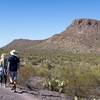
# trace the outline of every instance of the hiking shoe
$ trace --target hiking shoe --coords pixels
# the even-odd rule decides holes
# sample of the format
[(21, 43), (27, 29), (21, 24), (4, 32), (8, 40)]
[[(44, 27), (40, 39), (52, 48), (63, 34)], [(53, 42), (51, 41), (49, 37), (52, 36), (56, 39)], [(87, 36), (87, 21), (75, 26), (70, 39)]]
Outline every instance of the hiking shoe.
[(11, 89), (12, 90), (16, 90), (16, 86), (14, 84)]
[(12, 86), (11, 90), (14, 90), (14, 86)]
[(11, 90), (14, 90), (12, 86)]
[(2, 87), (2, 82), (1, 85)]
[(14, 89), (14, 93), (17, 93), (16, 89), (15, 91)]
[(7, 84), (4, 84), (4, 87), (7, 87)]

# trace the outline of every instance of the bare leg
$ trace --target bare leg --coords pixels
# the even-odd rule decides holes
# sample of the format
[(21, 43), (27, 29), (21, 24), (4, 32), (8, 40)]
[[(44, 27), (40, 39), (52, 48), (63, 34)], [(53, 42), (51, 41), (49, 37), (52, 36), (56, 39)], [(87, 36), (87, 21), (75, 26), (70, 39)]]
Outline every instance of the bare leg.
[(2, 87), (3, 76), (1, 74), (0, 79), (1, 77), (0, 81)]
[(16, 81), (13, 82), (12, 91), (13, 89), (15, 93), (16, 91)]
[(4, 75), (4, 81), (6, 87), (7, 81), (7, 75)]

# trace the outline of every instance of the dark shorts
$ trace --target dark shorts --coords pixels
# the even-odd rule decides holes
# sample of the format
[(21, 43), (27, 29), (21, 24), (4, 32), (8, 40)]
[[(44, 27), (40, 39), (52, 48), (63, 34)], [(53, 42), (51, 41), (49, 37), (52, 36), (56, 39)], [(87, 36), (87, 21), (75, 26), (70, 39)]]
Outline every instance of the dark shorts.
[(9, 73), (10, 77), (13, 81), (16, 81), (17, 79), (17, 72), (10, 71)]

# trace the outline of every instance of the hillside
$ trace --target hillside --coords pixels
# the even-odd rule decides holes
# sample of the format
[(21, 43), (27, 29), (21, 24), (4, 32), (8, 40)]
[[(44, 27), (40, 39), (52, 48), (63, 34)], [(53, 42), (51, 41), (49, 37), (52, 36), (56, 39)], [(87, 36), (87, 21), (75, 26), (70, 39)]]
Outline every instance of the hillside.
[(26, 52), (28, 51), (29, 53), (30, 51), (31, 50), (33, 46), (38, 45), (40, 43), (41, 43), (42, 40), (35, 40), (21, 39), (15, 39), (17, 40), (13, 40), (12, 42), (8, 44), (4, 47), (3, 48), (3, 49), (8, 51), (12, 49), (15, 49), (19, 51)]
[(51, 44), (51, 48), (53, 46), (58, 49), (58, 48), (67, 50), (71, 51), (80, 52), (100, 52), (100, 48), (99, 50), (100, 46), (100, 21), (88, 19), (76, 19), (78, 20), (74, 20), (70, 26), (65, 29), (62, 33), (55, 35), (47, 40), (48, 48)]
[(29, 51), (38, 50), (62, 50), (75, 52), (86, 53), (84, 52), (90, 53), (88, 52), (100, 53), (100, 21), (91, 19), (77, 19), (73, 21), (64, 31), (49, 38), (44, 40), (25, 40), (23, 39), (15, 40), (3, 48), (6, 49), (11, 49), (15, 48), (19, 50), (26, 51), (31, 52)]

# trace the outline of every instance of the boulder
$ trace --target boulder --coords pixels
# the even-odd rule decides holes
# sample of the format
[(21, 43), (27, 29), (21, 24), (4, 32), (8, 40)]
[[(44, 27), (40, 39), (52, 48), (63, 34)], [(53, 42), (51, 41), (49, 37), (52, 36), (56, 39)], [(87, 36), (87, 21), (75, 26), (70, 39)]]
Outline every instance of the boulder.
[(26, 83), (27, 88), (31, 89), (29, 90), (39, 89), (43, 89), (44, 87), (43, 88), (43, 83), (45, 79), (45, 78), (40, 77), (36, 76), (34, 77), (32, 77), (27, 80)]

